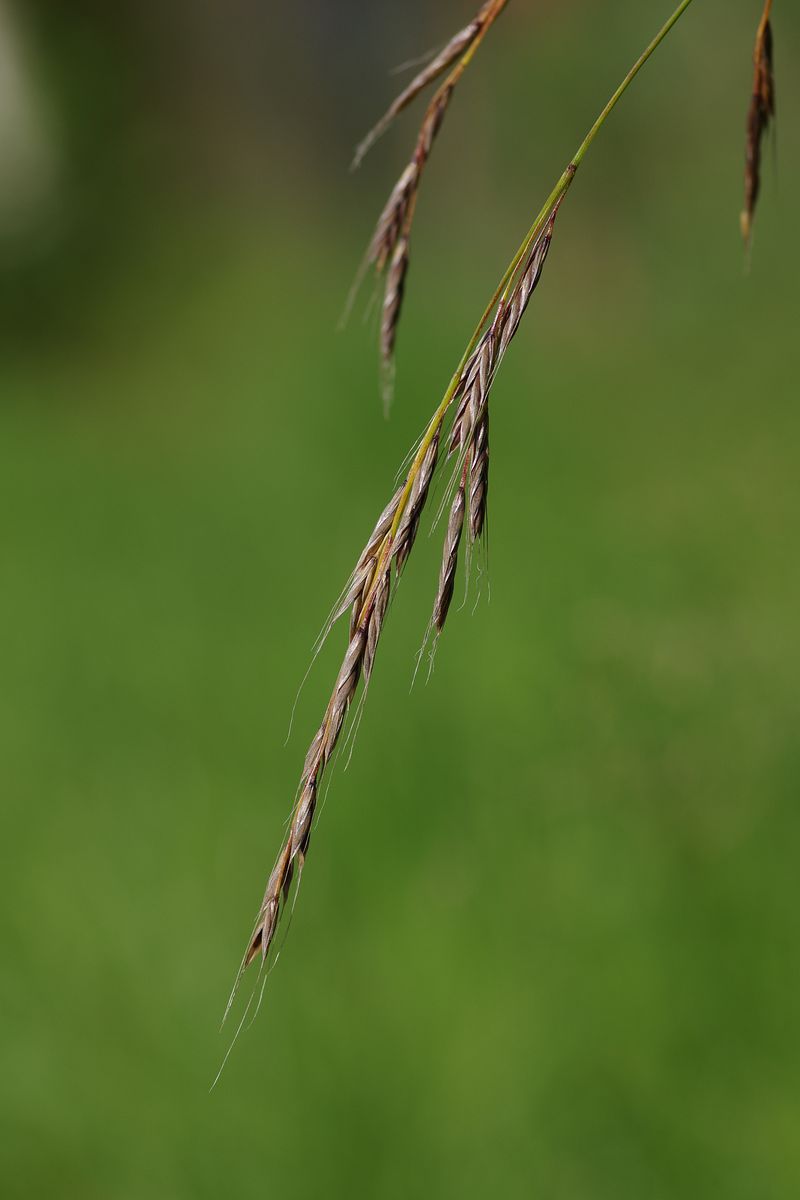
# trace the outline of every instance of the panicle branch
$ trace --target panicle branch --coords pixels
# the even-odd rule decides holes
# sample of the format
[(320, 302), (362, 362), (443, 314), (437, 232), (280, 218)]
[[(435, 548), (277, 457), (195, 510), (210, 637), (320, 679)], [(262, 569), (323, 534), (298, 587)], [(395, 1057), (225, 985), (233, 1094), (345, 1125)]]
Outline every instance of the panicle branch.
[(457, 84), (487, 32), (507, 4), (509, 0), (487, 0), (474, 20), (454, 37), (434, 60), (408, 86), (357, 149), (353, 165), (357, 167), (370, 147), (417, 95), (455, 63), (455, 67), (435, 93), (423, 117), (412, 157), (395, 185), (379, 218), (367, 252), (366, 263), (380, 275), (386, 273), (380, 332), (380, 348), (384, 379), (385, 401), (390, 399), (392, 366), (410, 257), (410, 235), (420, 182)]
[(415, 100), (417, 96), (436, 80), (461, 57), (472, 49), (476, 41), (486, 30), (507, 4), (508, 0), (487, 0), (475, 18), (464, 28), (454, 35), (441, 51), (418, 73), (392, 103), (384, 115), (369, 132), (356, 149), (352, 165), (356, 170), (374, 144), (388, 129), (397, 117)]

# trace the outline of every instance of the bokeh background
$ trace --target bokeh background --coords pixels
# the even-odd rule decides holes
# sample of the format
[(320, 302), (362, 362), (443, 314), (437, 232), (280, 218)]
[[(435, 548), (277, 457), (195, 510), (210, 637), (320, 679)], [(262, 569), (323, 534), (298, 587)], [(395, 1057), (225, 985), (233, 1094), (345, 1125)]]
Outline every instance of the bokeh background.
[(2, 888), (0, 999), (0, 1190), (4, 1196), (122, 1199), (547, 1196), (551, 1200), (796, 1197), (800, 1189), (800, 1074), (798, 904), (800, 657), (797, 140), (800, 13), (776, 0), (779, 180), (769, 154), (749, 276), (737, 228), (757, 1), (696, 3), (604, 130), (564, 206), (544, 282), (494, 391), (489, 597), (452, 615), (430, 682), (408, 689), (438, 574), (439, 539), (421, 538), (390, 618), (352, 764), (335, 772), (290, 932), (256, 1025), (242, 1037), (217, 1090), (208, 1090), (229, 1039), (218, 1022), (343, 645), (337, 630), (303, 693), (289, 747), (283, 745), (293, 698), (321, 623), (507, 259), (599, 107), (671, 8), (667, 0), (515, 2), (492, 33), (456, 97), (421, 195), (392, 421), (381, 415), (369, 284), (345, 334), (336, 321), (373, 221), (412, 144), (416, 122), (408, 115), (352, 177), (350, 149), (398, 87), (389, 69), (446, 38), (472, 15), (476, 0), (228, 0), (0, 3), (0, 760)]

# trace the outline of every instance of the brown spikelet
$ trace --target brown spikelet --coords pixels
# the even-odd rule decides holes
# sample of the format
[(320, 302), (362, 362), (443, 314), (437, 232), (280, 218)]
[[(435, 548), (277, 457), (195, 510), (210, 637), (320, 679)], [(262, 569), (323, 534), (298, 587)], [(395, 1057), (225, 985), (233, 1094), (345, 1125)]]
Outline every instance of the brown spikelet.
[(464, 473), (451, 507), (445, 539), (437, 594), (433, 614), (433, 623), (438, 633), (443, 630), (453, 597), (459, 550), (464, 524), (466, 506)]
[[(491, 326), (484, 334), (463, 370), (455, 396), (458, 404), (449, 439), (448, 454), (466, 449), (485, 411), (495, 374), (510, 343), (518, 329), (531, 297), (541, 278), (552, 239), (558, 208), (557, 204), (539, 235), (535, 239), (520, 269), (516, 283), (508, 299), (500, 303)], [(487, 443), (487, 471), (488, 467), (488, 447)]]
[(391, 368), (404, 295), (406, 274), (408, 269), (410, 234), (421, 177), (430, 155), (434, 140), (442, 122), (454, 85), (446, 83), (434, 97), (422, 123), (413, 156), (394, 188), (378, 221), (368, 253), (368, 261), (379, 274), (386, 272), (382, 310), (380, 344), (382, 365), (385, 372)]
[(775, 89), (773, 63), (773, 40), (770, 19), (772, 0), (767, 0), (757, 32), (753, 56), (754, 62), (753, 88), (747, 119), (745, 169), (745, 206), (741, 216), (741, 229), (745, 245), (749, 247), (761, 180), (761, 158), (763, 139), (775, 114)]
[(377, 585), (367, 626), (367, 639), (364, 655), (363, 670), (365, 685), (369, 682), (372, 672), (378, 643), (388, 607), (390, 591), (390, 570), (388, 566), (383, 572)]
[[(522, 264), (509, 297), (500, 301), (492, 325), (483, 335), (463, 371), (455, 395), (458, 403), (449, 438), (448, 456), (461, 449), (466, 452), (465, 469), (468, 474), (468, 508), (470, 541), (475, 542), (480, 538), (485, 528), (488, 499), (489, 467), (489, 395), (498, 367), (518, 329), (531, 297), (541, 278), (553, 235), (559, 200), (539, 234), (534, 240)], [(449, 561), (446, 538), (445, 562)]]
[[(302, 869), (308, 847), (321, 777), (334, 751), (362, 672), (368, 643), (367, 622), (363, 618), (350, 640), (323, 723), (312, 742), (307, 755), (301, 785), (301, 792), (293, 813), (289, 834), (268, 882), (252, 939), (243, 964), (245, 969), (258, 956), (266, 958), (290, 890), (295, 862)], [(376, 641), (379, 631), (373, 634), (372, 656)]]
[(420, 171), (415, 158), (407, 166), (395, 185), (377, 223), (368, 252), (368, 262), (376, 267), (378, 272), (382, 272), (391, 258), (399, 241), (405, 230), (416, 194)]
[(348, 584), (331, 618), (331, 624), (340, 618), (347, 610), (351, 608), (351, 621), (350, 632), (352, 637), (360, 618), (373, 576), (379, 553), (394, 519), (404, 489), (401, 485), (381, 514), (365, 547), (361, 554)]
[(496, 366), (499, 343), (498, 335), (500, 311), (492, 326), (484, 335), (464, 370), (457, 393), (459, 403), (450, 436), (449, 455), (461, 448), (466, 449), (474, 425), (487, 401)]
[(474, 429), (472, 440), (472, 456), (469, 475), (469, 515), (470, 537), (473, 542), (479, 539), (484, 530), (488, 499), (489, 461), (489, 411), (488, 404), (484, 404), (481, 415)]
[(558, 209), (558, 205), (551, 214), (543, 232), (535, 242), (525, 262), (521, 276), (501, 319), (500, 343), (497, 358), (499, 363), (516, 333), (532, 296), (541, 278), (551, 243)]
[(395, 247), (387, 276), (383, 304), (381, 326), (381, 354), (384, 365), (390, 364), (393, 358), (401, 309), (409, 263), (409, 240), (407, 236), (401, 236)]

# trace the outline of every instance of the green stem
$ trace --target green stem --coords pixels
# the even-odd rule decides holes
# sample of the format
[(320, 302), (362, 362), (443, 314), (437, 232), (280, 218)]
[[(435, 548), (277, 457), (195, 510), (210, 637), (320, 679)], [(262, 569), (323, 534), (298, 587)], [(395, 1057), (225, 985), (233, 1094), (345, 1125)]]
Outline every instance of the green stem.
[(506, 295), (519, 265), (528, 254), (531, 247), (556, 204), (566, 193), (586, 153), (610, 114), (642, 68), (694, 0), (683, 0), (629, 71), (597, 118), (542, 208), (511, 264), (501, 284), (502, 295)]
[(675, 11), (627, 74), (597, 119), (579, 148), (572, 160), (575, 167), (579, 166), (582, 160), (607, 118), (638, 73), (671, 30), (692, 2), (692, 0), (682, 0)]

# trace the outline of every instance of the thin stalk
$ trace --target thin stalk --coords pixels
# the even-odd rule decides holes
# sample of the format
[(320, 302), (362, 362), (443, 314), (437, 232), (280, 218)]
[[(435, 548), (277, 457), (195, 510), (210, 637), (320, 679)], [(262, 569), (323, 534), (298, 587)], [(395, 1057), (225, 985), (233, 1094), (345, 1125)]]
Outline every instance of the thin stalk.
[(486, 18), (483, 26), (480, 32), (467, 50), (456, 69), (459, 73), (466, 69), (491, 26), (501, 14), (507, 5), (508, 0), (496, 0), (496, 2)]
[(579, 166), (588, 149), (591, 145), (605, 121), (633, 80), (689, 6), (694, 0), (682, 0), (675, 11), (627, 74), (600, 114), (576, 153), (572, 160), (575, 167)]
[[(562, 175), (535, 221), (512, 263), (514, 270), (526, 255), (553, 208), (565, 195), (579, 166), (603, 125), (636, 76), (693, 1), (683, 0), (629, 71), (597, 118)], [(770, 7), (773, 0), (768, 0)]]
[[(392, 546), (416, 478), (431, 445), (440, 429), (457, 389), (463, 369), (478, 343), (490, 314), (497, 303), (507, 296), (517, 271), (553, 210), (566, 194), (584, 157), (611, 113), (639, 72), (694, 0), (683, 0), (634, 64), (599, 115), (548, 197), (521, 245), (511, 261), (471, 338), (441, 402), (432, 417), (420, 443), (410, 468), (391, 527), (385, 538), (379, 553), (372, 584), (365, 597), (360, 618), (362, 623), (368, 613), (373, 596), (389, 560)], [(492, 19), (501, 11), (504, 4), (500, 4)]]

